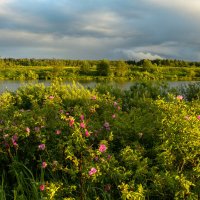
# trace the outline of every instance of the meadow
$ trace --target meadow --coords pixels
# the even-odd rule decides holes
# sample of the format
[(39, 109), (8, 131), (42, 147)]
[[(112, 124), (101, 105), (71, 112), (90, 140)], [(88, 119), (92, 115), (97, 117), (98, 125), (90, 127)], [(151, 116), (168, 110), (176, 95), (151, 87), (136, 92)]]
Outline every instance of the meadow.
[(184, 199), (198, 200), (200, 196), (200, 83), (193, 84), (183, 87), (170, 89), (165, 83), (135, 82), (129, 90), (123, 91), (112, 86), (100, 85), (92, 89), (88, 89), (76, 84), (71, 86), (62, 84), (60, 80), (56, 78), (48, 88), (41, 84), (25, 86), (13, 92), (6, 91), (0, 95), (0, 172), (0, 200), (41, 200), (62, 200), (70, 200), (77, 199), (84, 200), (103, 199), (107, 200), (128, 199), (134, 200), (179, 199)]

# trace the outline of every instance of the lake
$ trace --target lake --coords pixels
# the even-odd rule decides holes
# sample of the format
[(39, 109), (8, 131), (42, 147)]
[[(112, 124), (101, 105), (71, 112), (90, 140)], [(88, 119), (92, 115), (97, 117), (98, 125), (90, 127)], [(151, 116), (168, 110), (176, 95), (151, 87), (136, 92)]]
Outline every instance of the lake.
[[(13, 80), (0, 80), (0, 93), (1, 93), (7, 90), (10, 91), (15, 91), (20, 87), (29, 84), (33, 84), (42, 83), (46, 86), (49, 86), (51, 83), (51, 81), (45, 80), (24, 81)], [(117, 86), (123, 90), (129, 89), (132, 84), (134, 84), (134, 81), (127, 81), (119, 82), (109, 81), (108, 84)], [(167, 81), (170, 87), (177, 87), (183, 85), (187, 85), (191, 83), (193, 83), (200, 82), (200, 81)], [(99, 82), (95, 81), (76, 81), (85, 87), (89, 87), (93, 88), (98, 84), (100, 83), (105, 84), (105, 82), (103, 81)], [(72, 81), (65, 81), (63, 83), (67, 84), (71, 84), (74, 82)]]

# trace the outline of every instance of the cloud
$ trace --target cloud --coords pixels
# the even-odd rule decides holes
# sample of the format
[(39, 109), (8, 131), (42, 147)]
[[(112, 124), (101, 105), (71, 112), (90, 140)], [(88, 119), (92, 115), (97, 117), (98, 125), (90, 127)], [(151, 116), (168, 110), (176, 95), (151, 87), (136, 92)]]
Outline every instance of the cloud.
[[(111, 40), (107, 38), (84, 37), (68, 36), (61, 37), (46, 33), (40, 34), (42, 33), (36, 33), (20, 31), (16, 31), (8, 32), (8, 30), (0, 30), (0, 35), (4, 35), (4, 38), (0, 37), (0, 41), (1, 45), (0, 48), (0, 52), (2, 57), (34, 57), (32, 56), (41, 57), (48, 57), (47, 55), (54, 57), (70, 59), (101, 59), (105, 58), (112, 57), (112, 51), (108, 50), (108, 46), (115, 47), (123, 43), (123, 39), (119, 38), (114, 38)], [(6, 54), (9, 53), (9, 56)], [(30, 53), (33, 52), (33, 54)]]
[(139, 51), (129, 49), (125, 50), (127, 49), (122, 49), (120, 50), (116, 50), (117, 53), (121, 53), (123, 58), (130, 60), (134, 60), (138, 61), (144, 59), (154, 60), (155, 59), (162, 59), (164, 58), (156, 54), (153, 54), (149, 52), (145, 52)]
[(191, 1), (184, 0), (154, 0), (143, 0), (150, 4), (157, 7), (161, 8), (165, 8), (175, 12), (177, 15), (177, 13), (181, 15), (186, 17), (187, 18), (192, 16), (193, 17), (200, 17), (200, 1), (198, 0), (189, 0)]
[[(200, 2), (196, 0), (187, 1), (183, 0), (143, 0), (139, 1), (125, 0), (84, 0), (84, 4), (79, 0), (74, 1), (68, 0), (19, 0), (0, 0), (0, 54), (8, 57), (22, 54), (21, 57), (29, 56), (28, 57), (46, 55), (52, 56), (54, 52), (57, 57), (80, 58), (96, 59), (105, 58), (111, 59), (126, 58), (132, 57), (138, 59), (147, 57), (152, 58), (157, 57), (183, 59), (189, 59), (193, 60), (199, 58), (200, 44), (200, 26), (198, 26), (200, 17)], [(18, 52), (14, 52), (18, 47)]]

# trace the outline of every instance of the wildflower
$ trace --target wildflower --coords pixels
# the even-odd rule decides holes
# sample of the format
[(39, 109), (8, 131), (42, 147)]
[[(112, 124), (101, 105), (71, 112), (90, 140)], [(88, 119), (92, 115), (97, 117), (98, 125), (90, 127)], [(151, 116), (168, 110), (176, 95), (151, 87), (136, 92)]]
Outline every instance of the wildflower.
[(41, 185), (40, 186), (40, 191), (44, 191), (45, 189), (45, 185), (43, 184)]
[(39, 150), (44, 150), (45, 148), (45, 144), (42, 144), (38, 145)]
[(17, 147), (18, 145), (16, 141), (12, 141), (14, 147)]
[(81, 121), (85, 120), (84, 119), (84, 115), (81, 115), (80, 118)]
[(58, 135), (62, 134), (61, 133), (61, 130), (57, 130), (54, 132)]
[(73, 117), (69, 117), (69, 126), (72, 127), (73, 126), (75, 121)]
[(105, 152), (107, 148), (106, 145), (102, 144), (100, 144), (99, 149), (99, 150), (101, 153)]
[(200, 120), (200, 115), (199, 116), (198, 114), (197, 119)]
[(90, 177), (91, 176), (97, 172), (96, 168), (91, 168), (89, 172)]
[(54, 99), (54, 96), (50, 95), (52, 96), (49, 96), (50, 101), (51, 100)]
[(114, 102), (114, 103), (115, 108), (118, 104), (117, 102)]
[(121, 110), (121, 107), (119, 106), (116, 108), (119, 110)]
[(26, 132), (29, 133), (30, 133), (30, 128), (28, 127), (26, 127)]
[(84, 122), (81, 122), (80, 125), (81, 128), (85, 128), (85, 126)]
[(179, 95), (175, 98), (177, 98), (177, 100), (183, 100), (183, 96), (181, 95)]
[(110, 130), (110, 126), (108, 122), (106, 122), (104, 123), (104, 127), (106, 130)]
[(45, 162), (46, 161), (42, 162), (42, 168), (46, 168), (47, 167), (47, 163)]
[(114, 115), (113, 113), (112, 118), (115, 119), (116, 117), (115, 113)]
[(90, 134), (88, 130), (85, 130), (85, 136), (88, 137), (90, 136)]
[(18, 146), (17, 142), (18, 138), (17, 135), (13, 135), (11, 141), (12, 139), (12, 143), (14, 147), (17, 147)]
[(17, 141), (18, 140), (18, 136), (16, 134), (12, 136), (12, 140)]
[(97, 99), (96, 96), (92, 96), (91, 99), (92, 100), (96, 100)]

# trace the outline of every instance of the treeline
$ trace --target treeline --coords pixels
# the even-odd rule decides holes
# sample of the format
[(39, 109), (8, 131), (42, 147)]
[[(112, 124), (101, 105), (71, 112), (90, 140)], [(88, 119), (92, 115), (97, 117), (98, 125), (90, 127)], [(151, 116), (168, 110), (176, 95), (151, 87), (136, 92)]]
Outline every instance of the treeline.
[(137, 62), (135, 61), (128, 61), (126, 62), (130, 65), (142, 66), (151, 67), (200, 67), (200, 62), (190, 61), (179, 60), (165, 59), (158, 59), (152, 60), (144, 59)]
[[(0, 58), (0, 66), (27, 66), (70, 66), (77, 67), (85, 64), (86, 61), (91, 66), (96, 65), (103, 60), (76, 60), (56, 59), (47, 59), (23, 58), (19, 59), (9, 58)], [(125, 61), (126, 64), (130, 66), (137, 66), (158, 67), (162, 67), (166, 66), (171, 67), (200, 67), (200, 62), (190, 61), (179, 60), (165, 59), (158, 59), (152, 60), (144, 59), (139, 61), (129, 60)], [(111, 66), (116, 66), (122, 60), (107, 60)]]
[(24, 80), (35, 79), (52, 79), (58, 77), (64, 79), (109, 79), (111, 80), (115, 79), (138, 80), (195, 80), (200, 79), (200, 62), (196, 62), (176, 60), (161, 60), (157, 59), (152, 61), (145, 59), (137, 62), (135, 61), (111, 60), (75, 60), (53, 59), (28, 59), (0, 58), (0, 79)]

